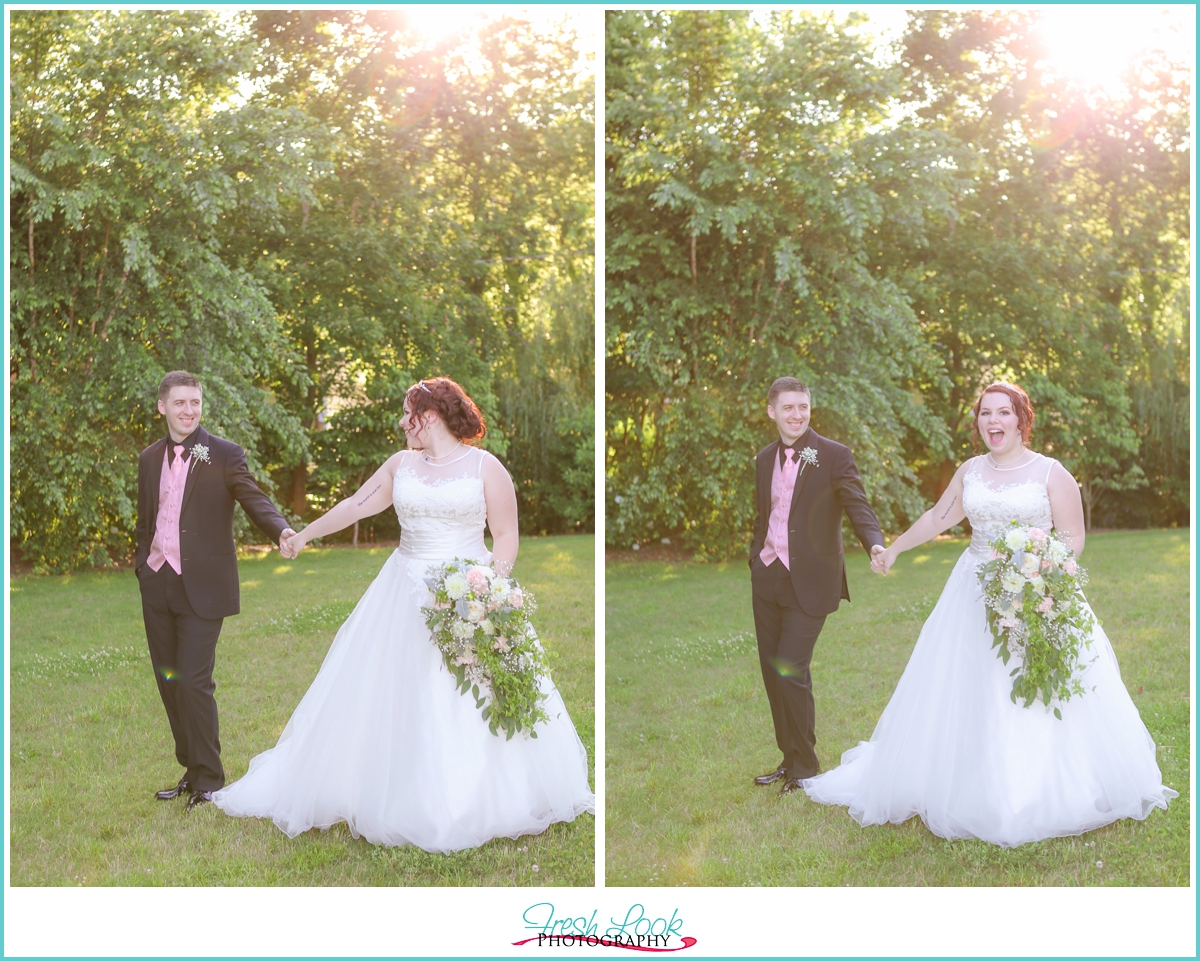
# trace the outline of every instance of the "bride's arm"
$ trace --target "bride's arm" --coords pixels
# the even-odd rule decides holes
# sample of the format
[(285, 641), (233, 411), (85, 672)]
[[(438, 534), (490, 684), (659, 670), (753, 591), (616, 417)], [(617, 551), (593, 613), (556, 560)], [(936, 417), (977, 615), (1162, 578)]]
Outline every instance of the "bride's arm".
[(871, 565), (873, 570), (886, 575), (900, 553), (927, 542), (962, 521), (966, 516), (962, 505), (963, 477), (967, 461), (958, 469), (945, 491), (933, 508), (926, 512), (906, 531), (902, 534), (885, 550), (874, 557)]
[(1051, 508), (1054, 529), (1058, 535), (1073, 551), (1078, 558), (1082, 553), (1085, 541), (1085, 518), (1079, 486), (1073, 476), (1056, 460), (1050, 471), (1046, 486)]
[(404, 452), (399, 452), (387, 460), (354, 495), (341, 501), (290, 539), (291, 556), (295, 556), (311, 540), (339, 531), (366, 517), (371, 516), (391, 506), (393, 502), (393, 483), (396, 468)]
[(504, 467), (495, 457), (486, 455), (482, 470), (488, 525), (493, 537), (492, 560), (493, 569), (506, 576), (511, 570), (518, 554), (518, 521), (517, 500), (512, 479)]

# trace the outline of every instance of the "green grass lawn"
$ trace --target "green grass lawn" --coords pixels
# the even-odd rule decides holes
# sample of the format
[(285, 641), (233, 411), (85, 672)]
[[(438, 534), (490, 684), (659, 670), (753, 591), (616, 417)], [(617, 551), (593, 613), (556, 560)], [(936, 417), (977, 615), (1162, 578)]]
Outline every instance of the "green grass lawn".
[[(756, 652), (747, 565), (619, 561), (606, 566), (606, 884), (613, 885), (1187, 885), (1189, 878), (1189, 531), (1169, 530), (1090, 535), (1083, 560), (1092, 575), (1087, 593), (1113, 644), (1126, 684), (1155, 740), (1163, 779), (1181, 796), (1143, 822), (1122, 821), (1080, 837), (1054, 839), (1005, 850), (978, 840), (948, 842), (931, 834), (916, 817), (903, 824), (860, 828), (843, 808), (813, 804), (805, 796), (780, 799), (775, 788), (756, 788), (751, 777), (772, 769), (779, 760)], [(847, 557), (852, 602), (828, 618), (813, 659), (819, 756), (825, 769), (835, 766), (842, 752), (869, 737), (965, 541), (932, 543), (902, 555), (887, 579), (871, 574), (865, 553), (857, 549)]]
[[(126, 571), (62, 576), (15, 575), (11, 582), (11, 884), (16, 885), (593, 885), (595, 822), (587, 815), (519, 840), (497, 839), (471, 851), (431, 855), (413, 847), (381, 848), (352, 837), (343, 825), (289, 839), (267, 820), (229, 818), (210, 805), (186, 816), (183, 801), (157, 802), (152, 794), (179, 778), (169, 727), (151, 674), (135, 574)], [(313, 679), (342, 620), (381, 568), (391, 549), (310, 549), (291, 562), (274, 553), (241, 557), (242, 615), (226, 619), (215, 664), (223, 759), (229, 781), (243, 775), (252, 756), (274, 745), (288, 717)], [(584, 743), (594, 761), (594, 537), (524, 538), (515, 576), (538, 597), (537, 627), (547, 649), (557, 654), (553, 675)]]

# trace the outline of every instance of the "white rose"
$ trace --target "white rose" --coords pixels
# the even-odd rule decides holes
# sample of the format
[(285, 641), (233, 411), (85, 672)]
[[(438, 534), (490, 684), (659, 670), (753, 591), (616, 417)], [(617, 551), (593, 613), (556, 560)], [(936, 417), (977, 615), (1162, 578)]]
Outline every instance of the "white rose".
[(458, 599), (462, 597), (467, 593), (468, 587), (465, 577), (458, 571), (447, 576), (444, 583), (444, 587), (448, 595), (452, 599)]
[(1040, 559), (1036, 554), (1030, 553), (1026, 553), (1019, 572), (1027, 577), (1036, 574), (1040, 567)]
[(1005, 542), (1010, 549), (1014, 551), (1022, 549), (1026, 543), (1027, 538), (1023, 529), (1015, 528), (1006, 533)]
[(1002, 589), (1007, 593), (1016, 594), (1020, 593), (1023, 589), (1025, 581), (1023, 577), (1017, 572), (1009, 570), (1002, 575), (1001, 582)]
[(467, 612), (466, 616), (467, 620), (473, 623), (477, 623), (485, 617), (486, 613), (486, 607), (484, 603), (474, 600), (467, 601)]
[(1044, 589), (1045, 583), (1040, 574), (1036, 574), (1028, 578), (1028, 582), (1040, 593)]

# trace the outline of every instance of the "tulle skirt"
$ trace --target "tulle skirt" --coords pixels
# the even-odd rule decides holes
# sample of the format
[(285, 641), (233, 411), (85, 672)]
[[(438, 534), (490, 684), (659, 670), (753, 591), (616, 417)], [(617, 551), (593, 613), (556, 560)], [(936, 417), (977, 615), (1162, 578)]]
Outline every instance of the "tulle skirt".
[(1026, 709), (1010, 699), (1012, 661), (1005, 666), (993, 648), (975, 568), (980, 560), (968, 551), (958, 561), (939, 600), (924, 625), (907, 666), (870, 739), (845, 752), (838, 768), (804, 782), (804, 789), (815, 802), (847, 806), (852, 817), (862, 825), (898, 823), (918, 815), (934, 834), (948, 839), (977, 838), (1005, 847), (1052, 837), (1077, 835), (1122, 818), (1145, 819), (1154, 807), (1164, 808), (1178, 792), (1163, 786), (1154, 743), (1123, 683), (1112, 647), (1097, 623), (1082, 678), (1086, 691), (1061, 705), (1062, 721), (1038, 703)]
[(570, 821), (585, 811), (595, 813), (595, 798), (588, 785), (586, 753), (556, 689), (546, 680), (548, 722), (538, 725), (536, 739), (519, 734), (508, 740), (491, 734), (472, 697), (461, 695), (431, 638), (419, 608), (429, 595), (420, 575), (431, 561), (415, 561), (395, 551), (339, 631), (318, 674), (286, 726), (276, 746), (252, 759), (246, 776), (216, 793), (213, 800), (227, 815), (269, 818), (290, 837), (345, 821), (353, 835), (381, 845), (413, 844), (432, 853), (472, 848), (494, 838), (539, 833), (553, 822)]

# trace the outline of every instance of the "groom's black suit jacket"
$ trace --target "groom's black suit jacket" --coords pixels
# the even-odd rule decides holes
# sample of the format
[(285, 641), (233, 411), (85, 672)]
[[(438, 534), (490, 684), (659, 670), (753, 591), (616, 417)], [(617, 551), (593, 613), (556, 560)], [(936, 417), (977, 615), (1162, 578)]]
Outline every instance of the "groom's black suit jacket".
[[(189, 603), (199, 617), (213, 619), (234, 615), (240, 611), (239, 582), (232, 522), (235, 501), (241, 504), (254, 524), (276, 544), (288, 523), (255, 482), (247, 467), (243, 449), (198, 427), (187, 441), (188, 449), (197, 444), (208, 447), (209, 461), (205, 463), (191, 454), (180, 514), (181, 575)], [(139, 458), (136, 572), (141, 579), (156, 530), (161, 472), (168, 438), (162, 438), (143, 450)]]
[[(789, 568), (798, 603), (807, 615), (820, 617), (836, 611), (842, 598), (849, 600), (842, 541), (841, 516), (844, 509), (864, 549), (884, 543), (875, 513), (869, 505), (850, 448), (821, 436), (810, 428), (797, 440), (796, 449), (811, 447), (817, 451), (817, 463), (808, 465), (796, 479), (789, 517)], [(756, 480), (757, 510), (749, 561), (752, 571), (765, 543), (771, 510), (771, 483), (781, 441), (776, 440), (760, 451), (756, 459)]]

